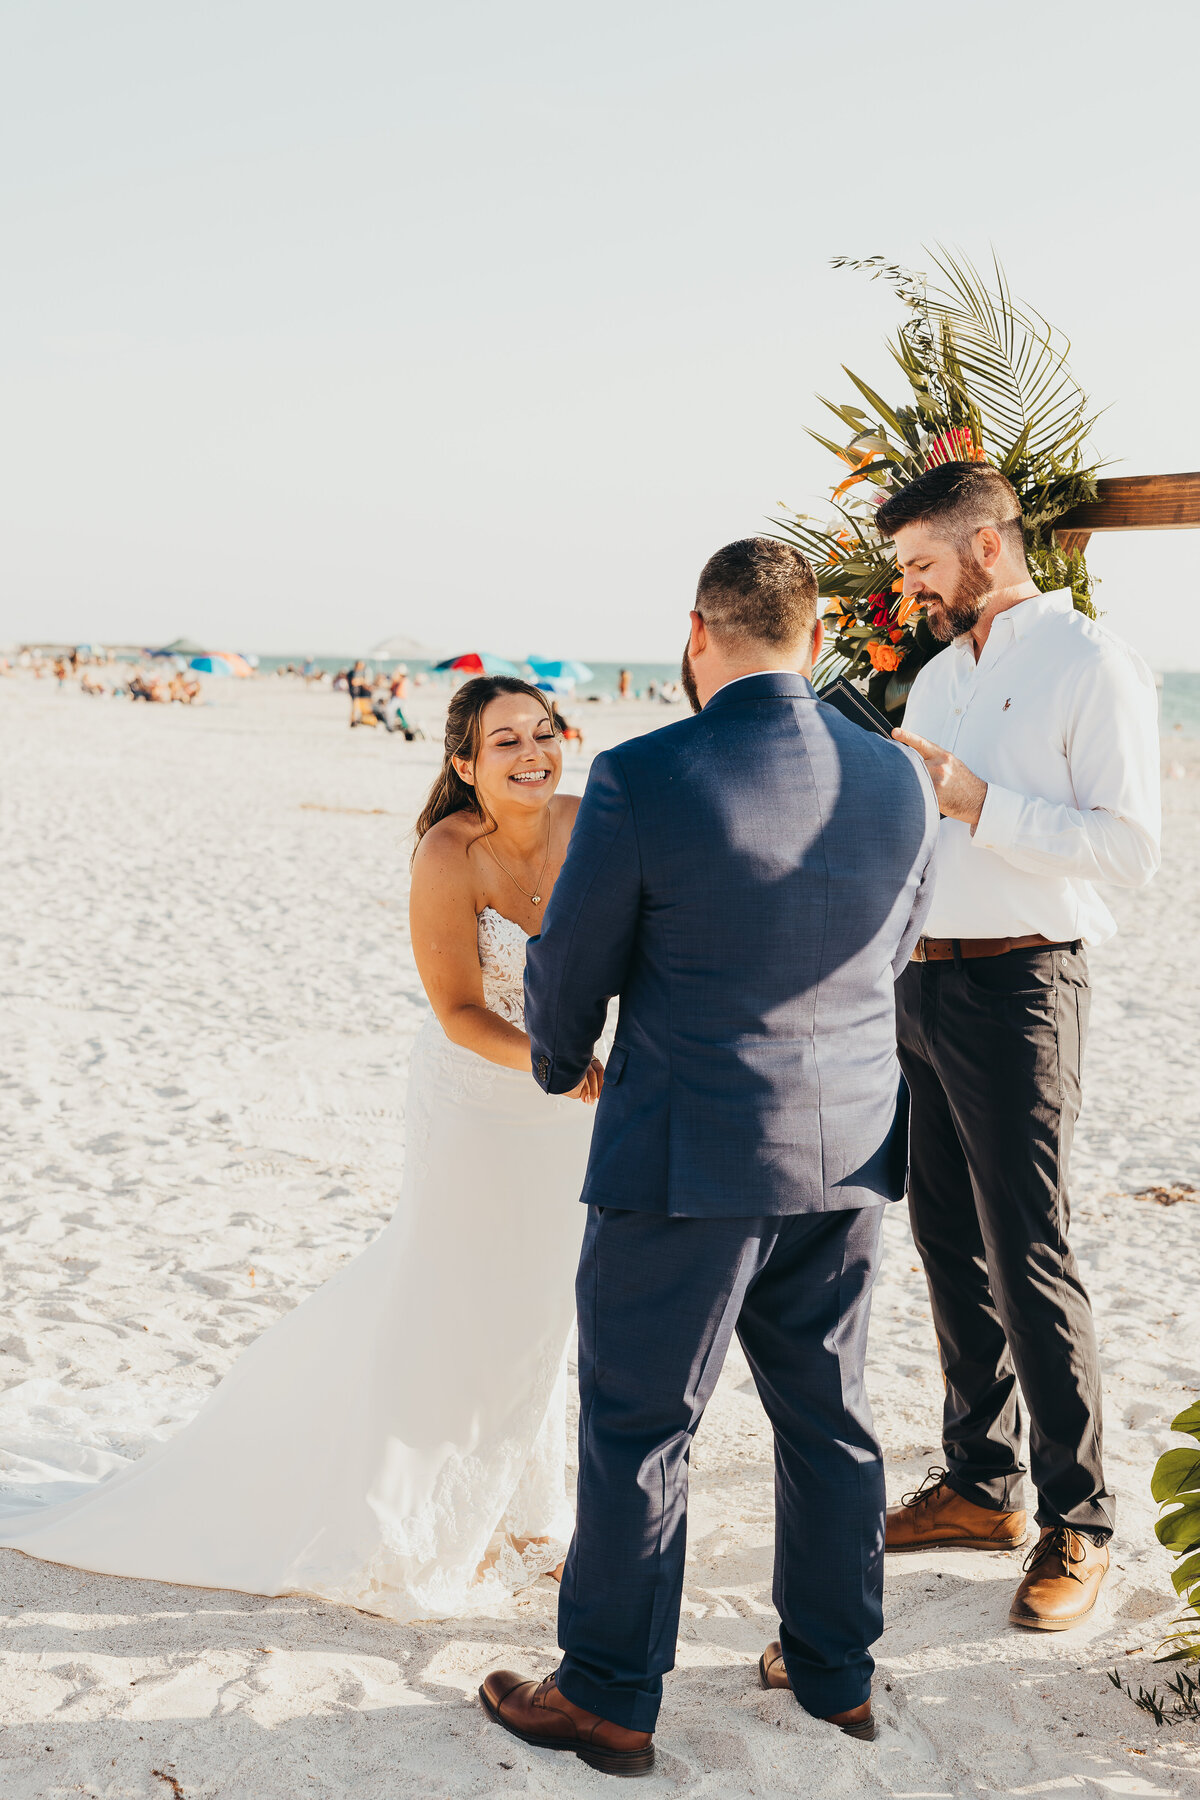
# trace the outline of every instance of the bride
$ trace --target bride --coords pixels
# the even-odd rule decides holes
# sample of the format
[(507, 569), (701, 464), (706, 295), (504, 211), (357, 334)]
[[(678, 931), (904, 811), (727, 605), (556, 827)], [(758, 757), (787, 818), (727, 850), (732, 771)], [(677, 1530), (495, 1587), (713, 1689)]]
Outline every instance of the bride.
[(1, 1495), (0, 1545), (85, 1570), (267, 1595), (312, 1594), (398, 1620), (478, 1611), (561, 1564), (573, 1522), (564, 1487), (566, 1355), (583, 1210), (578, 1206), (602, 1069), (595, 1061), (574, 1095), (550, 1100), (533, 1081), (523, 1020), (524, 955), (563, 861), (578, 802), (557, 794), (562, 757), (552, 712), (539, 691), (514, 678), (479, 678), (462, 685), (449, 704), (443, 766), (418, 823), (411, 892), (412, 946), (433, 1011), (414, 1043), (408, 1093), (406, 1170), (397, 1212), (372, 1245), (245, 1351), (190, 1425), (69, 1500), (31, 1506), (29, 1490)]

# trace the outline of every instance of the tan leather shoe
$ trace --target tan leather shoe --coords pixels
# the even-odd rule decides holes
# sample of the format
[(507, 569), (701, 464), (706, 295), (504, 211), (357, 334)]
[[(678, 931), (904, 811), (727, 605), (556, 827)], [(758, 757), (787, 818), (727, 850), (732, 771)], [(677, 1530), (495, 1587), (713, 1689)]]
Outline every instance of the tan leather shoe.
[(1010, 1550), (1020, 1547), (1027, 1539), (1027, 1522), (1025, 1510), (996, 1511), (980, 1506), (958, 1494), (948, 1483), (946, 1469), (931, 1468), (920, 1487), (903, 1498), (900, 1506), (886, 1511), (885, 1548), (888, 1553), (938, 1548), (959, 1549)]
[(1025, 1562), (1026, 1573), (1018, 1589), (1009, 1614), (1011, 1624), (1041, 1630), (1067, 1630), (1082, 1622), (1093, 1610), (1109, 1568), (1109, 1550), (1077, 1532), (1062, 1526), (1044, 1528)]
[(603, 1773), (630, 1777), (651, 1774), (656, 1757), (651, 1733), (632, 1731), (608, 1721), (574, 1704), (558, 1690), (555, 1673), (538, 1683), (507, 1670), (490, 1672), (479, 1689), (479, 1697), (487, 1715), (524, 1743), (537, 1748), (572, 1751), (580, 1760)]
[[(872, 1705), (869, 1699), (853, 1709), (824, 1717), (822, 1721), (834, 1724), (847, 1735), (866, 1741), (873, 1741), (876, 1736), (876, 1726), (872, 1713)], [(780, 1642), (774, 1640), (765, 1650), (759, 1662), (760, 1683), (764, 1688), (791, 1690)]]

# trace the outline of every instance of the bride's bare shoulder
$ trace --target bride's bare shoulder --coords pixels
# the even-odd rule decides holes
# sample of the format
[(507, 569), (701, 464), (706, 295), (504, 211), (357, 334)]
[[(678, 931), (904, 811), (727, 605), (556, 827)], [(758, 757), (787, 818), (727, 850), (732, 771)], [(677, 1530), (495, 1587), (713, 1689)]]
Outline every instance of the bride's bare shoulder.
[(481, 835), (482, 827), (478, 819), (468, 813), (455, 813), (442, 818), (423, 835), (414, 855), (412, 869), (414, 886), (444, 892), (470, 888), (473, 884), (471, 848)]
[(566, 823), (568, 831), (573, 825), (581, 803), (581, 796), (560, 793), (555, 795), (552, 804), (558, 817)]

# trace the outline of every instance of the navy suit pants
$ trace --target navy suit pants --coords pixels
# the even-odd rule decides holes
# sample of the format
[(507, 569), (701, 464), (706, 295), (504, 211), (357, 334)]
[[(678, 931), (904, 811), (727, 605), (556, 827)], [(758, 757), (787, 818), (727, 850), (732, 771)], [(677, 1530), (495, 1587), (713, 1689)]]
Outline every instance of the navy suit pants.
[(872, 1288), (879, 1263), (881, 1208), (748, 1219), (712, 1219), (590, 1207), (577, 1282), (581, 1411), (577, 1524), (560, 1589), (558, 1686), (574, 1702), (630, 1730), (653, 1730), (661, 1701), (663, 1673), (673, 1668), (684, 1577), (688, 1464), (691, 1445), (736, 1329), (776, 1438), (776, 1531), (774, 1591), (786, 1667), (798, 1702), (818, 1717), (854, 1708), (868, 1697), (874, 1664), (868, 1648), (882, 1632), (884, 1477), (862, 1377)]

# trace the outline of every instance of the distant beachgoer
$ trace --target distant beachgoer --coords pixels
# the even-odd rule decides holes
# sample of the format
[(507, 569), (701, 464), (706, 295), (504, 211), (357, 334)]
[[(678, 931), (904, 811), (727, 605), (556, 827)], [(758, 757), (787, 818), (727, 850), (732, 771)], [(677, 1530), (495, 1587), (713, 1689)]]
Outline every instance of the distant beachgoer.
[(623, 668), (619, 671), (618, 684), (618, 694), (621, 699), (626, 700), (633, 698), (630, 670)]
[(350, 717), (350, 726), (365, 725), (374, 727), (377, 721), (372, 705), (373, 674), (361, 658), (353, 665), (348, 678), (348, 690), (351, 704)]
[(403, 694), (407, 684), (406, 675), (397, 670), (393, 676), (385, 693), (374, 698), (373, 707), (376, 716), (389, 733), (400, 731), (409, 742), (414, 741), (418, 732), (407, 719), (403, 709)]
[(565, 743), (571, 743), (577, 754), (582, 753), (584, 740), (582, 732), (578, 725), (571, 721), (552, 703), (552, 713), (558, 733)]

